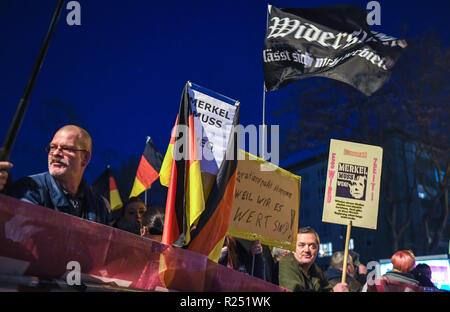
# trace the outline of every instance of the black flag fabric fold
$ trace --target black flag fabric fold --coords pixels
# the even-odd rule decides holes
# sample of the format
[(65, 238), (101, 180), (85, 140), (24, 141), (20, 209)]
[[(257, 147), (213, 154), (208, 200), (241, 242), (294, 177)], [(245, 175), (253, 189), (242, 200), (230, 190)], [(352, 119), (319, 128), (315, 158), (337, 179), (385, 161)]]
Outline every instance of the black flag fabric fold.
[(267, 91), (277, 90), (299, 79), (311, 77), (325, 77), (337, 80), (351, 85), (368, 96), (375, 92), (385, 84), (391, 75), (390, 71), (398, 58), (401, 51), (407, 45), (405, 40), (400, 40), (384, 34), (371, 31), (366, 19), (367, 12), (363, 8), (349, 5), (314, 8), (290, 8), (280, 9), (269, 5), (270, 15), (264, 44), (263, 59), (263, 65), (265, 85)]

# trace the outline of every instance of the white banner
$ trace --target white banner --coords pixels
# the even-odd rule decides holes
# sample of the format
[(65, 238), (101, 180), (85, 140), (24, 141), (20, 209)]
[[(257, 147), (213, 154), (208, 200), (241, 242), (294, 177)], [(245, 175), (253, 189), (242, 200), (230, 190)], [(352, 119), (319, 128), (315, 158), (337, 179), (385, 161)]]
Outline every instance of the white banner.
[(201, 171), (210, 173), (214, 175), (216, 174), (224, 158), (232, 127), (236, 106), (232, 105), (194, 89), (190, 88), (189, 93), (192, 109), (194, 113), (194, 117), (195, 129), (197, 137), (198, 149), (200, 160)]

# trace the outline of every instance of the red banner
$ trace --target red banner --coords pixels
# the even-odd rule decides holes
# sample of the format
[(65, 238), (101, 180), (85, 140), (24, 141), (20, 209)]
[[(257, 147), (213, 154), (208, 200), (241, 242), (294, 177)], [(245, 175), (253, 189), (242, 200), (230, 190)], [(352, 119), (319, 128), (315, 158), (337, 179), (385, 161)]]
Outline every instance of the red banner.
[(160, 287), (176, 291), (216, 291), (239, 292), (281, 292), (287, 289), (233, 270), (208, 260), (206, 256), (187, 250), (176, 248), (114, 228), (86, 220), (22, 201), (0, 194), (0, 274), (35, 276), (42, 278), (61, 279), (72, 269), (69, 263), (79, 262), (82, 276), (105, 282), (114, 282), (120, 286), (150, 290), (156, 290)]

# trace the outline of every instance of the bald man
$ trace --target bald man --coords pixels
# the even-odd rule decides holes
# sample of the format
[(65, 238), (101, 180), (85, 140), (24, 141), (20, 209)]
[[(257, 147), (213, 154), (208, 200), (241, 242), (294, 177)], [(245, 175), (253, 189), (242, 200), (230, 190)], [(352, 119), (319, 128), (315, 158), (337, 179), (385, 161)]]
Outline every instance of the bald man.
[(67, 125), (58, 130), (55, 134), (52, 140), (46, 149), (48, 153), (48, 172), (38, 174), (23, 178), (14, 183), (8, 192), (10, 195), (25, 201), (46, 207), (96, 222), (104, 224), (108, 224), (108, 210), (103, 199), (94, 194), (85, 180), (83, 180), (83, 174), (90, 161), (92, 152), (92, 142), (91, 137), (87, 131), (75, 125)]

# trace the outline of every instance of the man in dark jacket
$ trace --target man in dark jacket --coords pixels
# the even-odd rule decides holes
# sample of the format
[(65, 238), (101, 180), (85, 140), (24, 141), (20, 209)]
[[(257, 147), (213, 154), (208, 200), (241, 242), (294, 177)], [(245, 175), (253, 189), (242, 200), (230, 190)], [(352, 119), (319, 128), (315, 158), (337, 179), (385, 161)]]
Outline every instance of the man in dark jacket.
[(92, 141), (88, 132), (80, 127), (72, 125), (67, 125), (58, 130), (47, 148), (48, 154), (48, 172), (38, 174), (23, 178), (14, 183), (8, 192), (10, 195), (22, 200), (103, 224), (108, 224), (109, 213), (104, 200), (93, 193), (87, 182), (83, 180), (83, 174), (91, 158), (92, 148)]
[(330, 292), (332, 291), (339, 292), (348, 292), (349, 290), (346, 283), (337, 283), (334, 287), (329, 283), (325, 275), (318, 265), (314, 263), (319, 251), (320, 241), (318, 234), (311, 227), (300, 228), (297, 235), (296, 249), (295, 253), (290, 253), (282, 258), (279, 262), (279, 285), (287, 289), (294, 291)]

